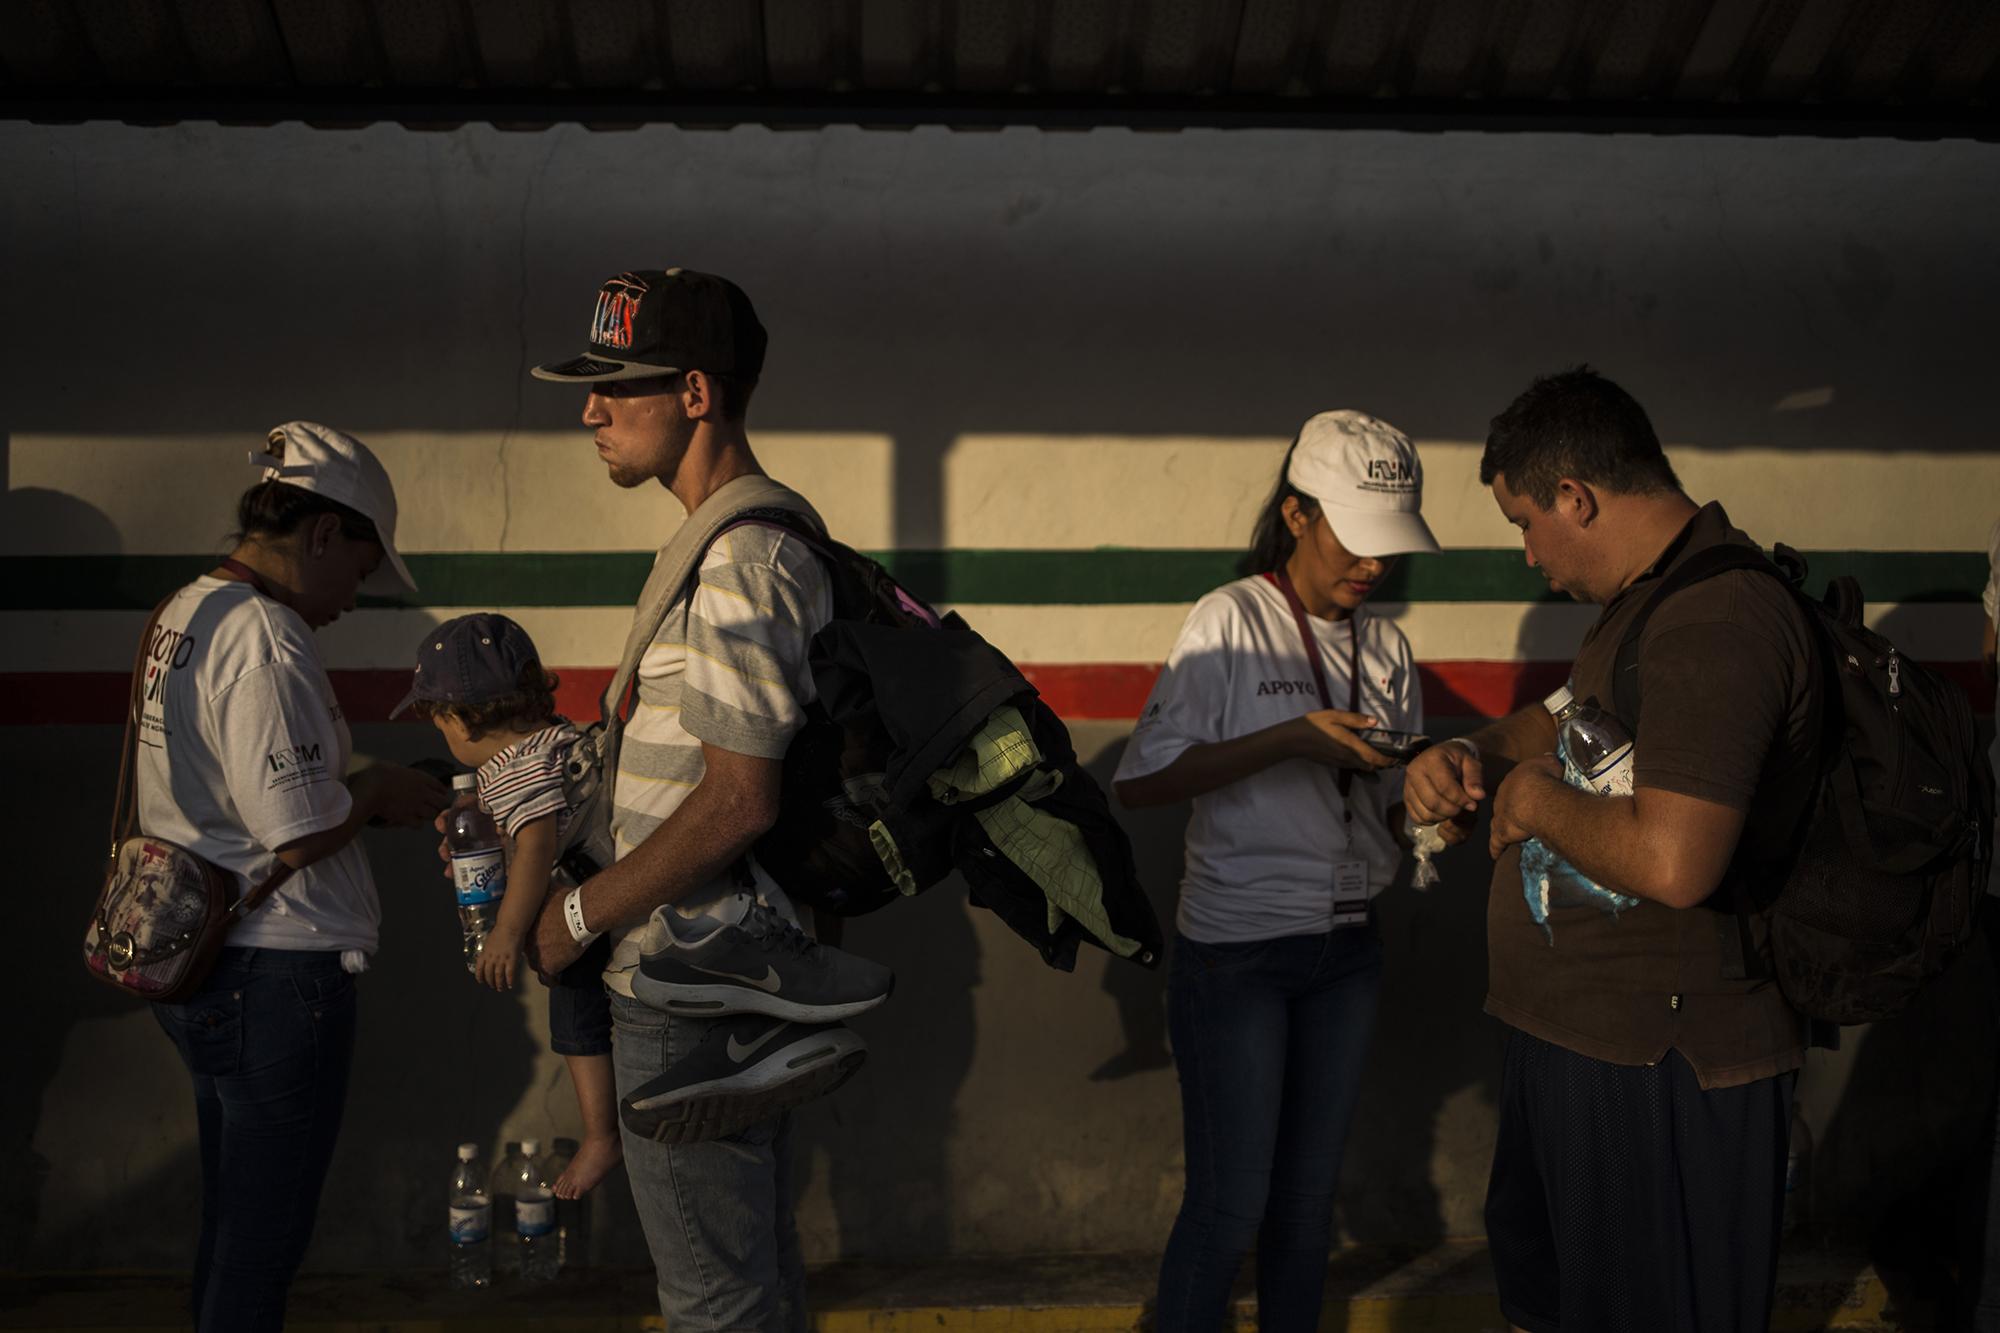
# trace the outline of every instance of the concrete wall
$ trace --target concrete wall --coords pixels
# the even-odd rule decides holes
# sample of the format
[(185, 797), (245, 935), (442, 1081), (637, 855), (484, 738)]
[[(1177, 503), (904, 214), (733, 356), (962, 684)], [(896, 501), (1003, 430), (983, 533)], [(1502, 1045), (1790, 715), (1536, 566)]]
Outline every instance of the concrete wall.
[[(247, 475), (237, 461), (273, 422), (305, 415), (377, 442), (402, 493), (406, 551), (641, 551), (663, 540), (678, 512), (661, 491), (613, 492), (575, 422), (577, 394), (527, 381), (524, 367), (579, 346), (594, 285), (620, 267), (679, 263), (733, 274), (753, 293), (774, 340), (751, 426), (772, 468), (813, 495), (845, 538), (869, 549), (1198, 550), (1239, 544), (1292, 429), (1314, 409), (1363, 406), (1418, 437), (1432, 478), (1426, 507), (1448, 546), (1506, 548), (1512, 539), (1471, 474), (1486, 420), (1536, 373), (1588, 358), (1644, 400), (1691, 485), (1760, 536), (1833, 553), (1976, 552), (2000, 503), (1990, 384), (2000, 295), (2000, 149), (1966, 144), (1305, 133), (585, 132), (0, 127), (1, 556), (154, 556), (213, 551)], [(804, 1116), (802, 1222), (812, 1258), (1158, 1247), (1179, 1197), (1178, 1104), (1163, 1039), (1162, 977), (1092, 955), (1060, 976), (949, 886), (854, 925), (848, 944), (898, 969), (896, 1001), (859, 1021), (874, 1057), (852, 1086)], [(118, 736), (68, 685), (121, 671), (142, 613), (13, 590), (0, 611), (0, 666), (24, 725), (3, 728), (24, 946), (2, 982), (26, 1039), (0, 1094), (0, 1253), (35, 1268), (182, 1264), (198, 1200), (186, 1080), (150, 1015), (85, 982), (72, 952), (95, 873)], [(574, 1132), (574, 1108), (534, 990), (510, 1002), (466, 983), (426, 838), (369, 833), (385, 905), (384, 948), (364, 982), (357, 1076), (310, 1263), (325, 1269), (441, 1263), (439, 1196), (454, 1142)], [(1479, 1232), (1501, 1030), (1482, 1015), (1485, 861), (1474, 850), (1428, 895), (1397, 889), (1382, 904), (1390, 977), (1340, 1201), (1345, 1236), (1395, 1243)], [(1906, 1019), (1814, 1060), (1801, 1095), (1819, 1142), (1819, 1216), (1850, 1231), (1896, 1215), (1971, 1152), (1994, 1061), (1987, 967), (1971, 958)], [(1157, 663), (1186, 606), (1133, 590), (1130, 602), (1049, 604), (1018, 592), (963, 609), (1022, 662), (1094, 667)], [(1587, 609), (1442, 595), (1392, 607), (1427, 662), (1562, 661), (1590, 619)], [(1972, 588), (1913, 588), (1870, 610), (1920, 656), (1965, 661), (1978, 634)], [(615, 595), (520, 611), (554, 665), (602, 668), (615, 654), (625, 618)], [(360, 611), (325, 636), (330, 662), (353, 679), (400, 669), (436, 609)], [(1128, 821), (1158, 908), (1173, 911), (1182, 811)], [(602, 1263), (643, 1258), (628, 1200), (614, 1181), (597, 1200), (593, 1254)], [(1107, 777), (1129, 728), (1114, 708), (1074, 729), (1094, 772)], [(391, 758), (438, 752), (421, 727), (363, 723), (356, 746)]]

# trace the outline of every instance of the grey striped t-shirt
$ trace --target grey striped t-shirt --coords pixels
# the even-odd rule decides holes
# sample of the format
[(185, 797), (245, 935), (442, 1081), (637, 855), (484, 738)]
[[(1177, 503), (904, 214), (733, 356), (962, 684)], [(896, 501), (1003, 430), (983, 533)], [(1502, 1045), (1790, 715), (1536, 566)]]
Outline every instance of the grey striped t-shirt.
[[(744, 526), (725, 533), (708, 549), (689, 597), (673, 603), (637, 671), (637, 696), (620, 745), (611, 828), (621, 858), (639, 845), (678, 808), (704, 775), (703, 742), (741, 754), (780, 760), (804, 720), (803, 706), (816, 697), (806, 655), (811, 638), (832, 616), (828, 577), (820, 557), (796, 538), (772, 527)], [(620, 934), (604, 975), (608, 987), (629, 996), (629, 975), (638, 962), (643, 923)], [(717, 878), (677, 904), (689, 912), (735, 891), (726, 878)], [(795, 915), (776, 886), (759, 870), (760, 897), (787, 916)]]

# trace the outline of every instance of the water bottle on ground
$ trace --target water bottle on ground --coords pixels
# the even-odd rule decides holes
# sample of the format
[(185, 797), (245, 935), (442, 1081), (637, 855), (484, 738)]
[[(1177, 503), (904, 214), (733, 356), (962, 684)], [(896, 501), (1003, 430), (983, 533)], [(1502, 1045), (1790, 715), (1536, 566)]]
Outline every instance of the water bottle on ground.
[(1619, 721), (1596, 706), (1575, 701), (1569, 688), (1559, 687), (1543, 701), (1556, 722), (1558, 733), (1558, 753), (1564, 762), (1567, 779), (1572, 785), (1599, 795), (1628, 796), (1633, 793), (1633, 741)]
[(551, 1281), (556, 1277), (558, 1266), (558, 1242), (555, 1219), (555, 1198), (539, 1154), (539, 1140), (527, 1139), (521, 1142), (521, 1154), (516, 1160), (520, 1172), (514, 1177), (515, 1199), (515, 1225), (518, 1238), (520, 1273), (523, 1282), (531, 1284)]
[(457, 1148), (457, 1165), (451, 1181), (449, 1200), (449, 1281), (454, 1289), (474, 1289), (489, 1286), (492, 1276), (491, 1222), (493, 1212), (483, 1163), (479, 1161), (477, 1143), (463, 1143)]
[(504, 1146), (503, 1154), (493, 1170), (489, 1195), (492, 1201), (493, 1257), (494, 1270), (505, 1276), (518, 1276), (520, 1269), (519, 1235), (516, 1228), (517, 1214), (516, 1200), (517, 1186), (521, 1170), (521, 1142), (509, 1141)]
[(455, 799), (461, 800), (447, 815), (446, 838), (462, 930), (463, 957), (469, 972), (476, 967), (488, 930), (497, 918), (506, 883), (505, 853), (498, 829), (491, 816), (474, 801), (463, 801), (462, 797), (476, 792), (476, 776), (462, 773), (453, 779)]

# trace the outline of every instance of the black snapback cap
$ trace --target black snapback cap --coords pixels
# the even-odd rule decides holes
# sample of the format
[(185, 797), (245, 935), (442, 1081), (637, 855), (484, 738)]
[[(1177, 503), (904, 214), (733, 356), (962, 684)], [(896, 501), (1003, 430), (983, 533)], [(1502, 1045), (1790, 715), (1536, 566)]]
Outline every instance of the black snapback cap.
[(761, 373), (768, 337), (744, 291), (725, 278), (688, 269), (627, 271), (605, 282), (599, 290), (589, 332), (588, 350), (581, 356), (533, 367), (534, 378), (559, 382), (590, 382), (634, 379), (693, 370), (755, 381)]

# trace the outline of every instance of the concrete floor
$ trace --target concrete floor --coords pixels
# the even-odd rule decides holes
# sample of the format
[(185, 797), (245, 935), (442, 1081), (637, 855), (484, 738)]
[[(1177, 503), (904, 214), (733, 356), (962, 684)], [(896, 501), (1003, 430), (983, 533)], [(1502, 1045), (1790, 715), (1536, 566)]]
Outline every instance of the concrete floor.
[[(966, 1259), (920, 1265), (845, 1263), (814, 1268), (810, 1281), (815, 1333), (1073, 1333), (1147, 1329), (1157, 1255)], [(461, 1293), (443, 1289), (441, 1275), (412, 1271), (302, 1277), (294, 1289), (287, 1327), (321, 1333), (622, 1333), (663, 1329), (646, 1269), (571, 1271), (550, 1287)], [(1504, 1333), (1483, 1242), (1456, 1242), (1421, 1251), (1361, 1246), (1333, 1256), (1321, 1333)], [(184, 1327), (185, 1278), (156, 1272), (0, 1276), (0, 1328), (86, 1333)], [(1865, 1262), (1812, 1252), (1787, 1257), (1781, 1269), (1774, 1329), (1795, 1333), (1820, 1329), (1931, 1329), (1935, 1312), (1921, 1301), (1895, 1295)], [(1247, 1272), (1234, 1326), (1247, 1331), (1256, 1326)]]

